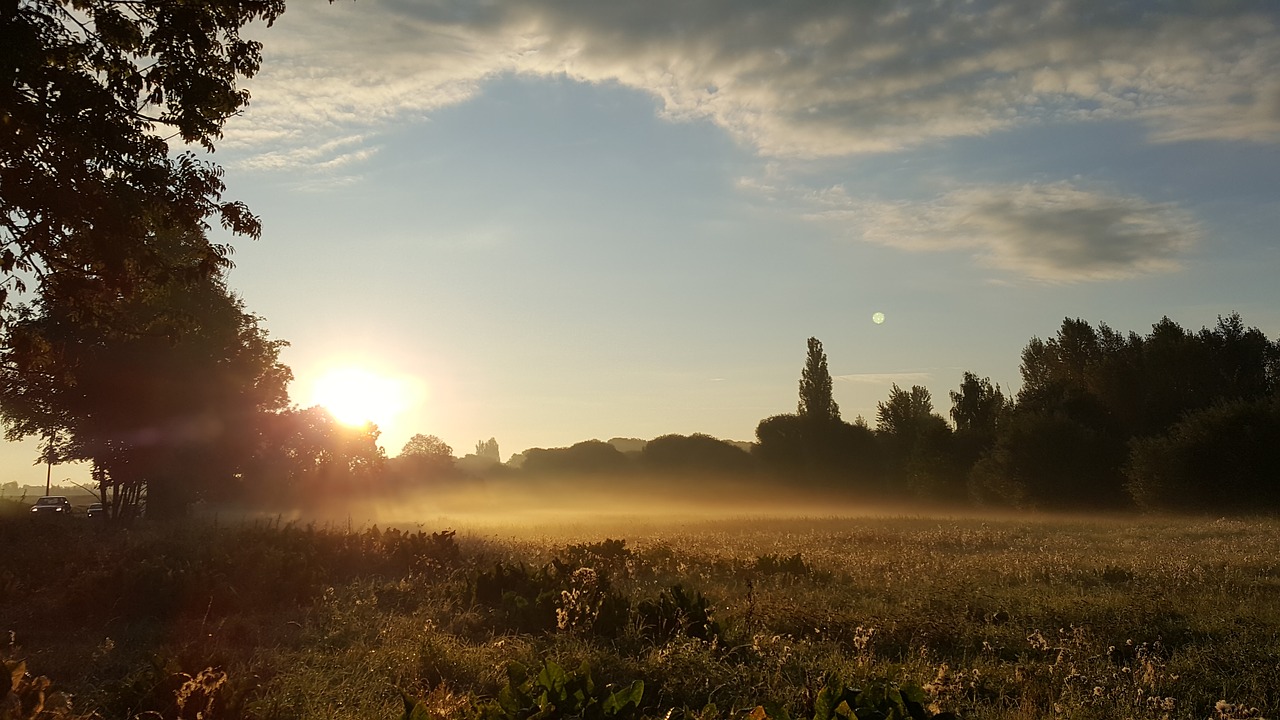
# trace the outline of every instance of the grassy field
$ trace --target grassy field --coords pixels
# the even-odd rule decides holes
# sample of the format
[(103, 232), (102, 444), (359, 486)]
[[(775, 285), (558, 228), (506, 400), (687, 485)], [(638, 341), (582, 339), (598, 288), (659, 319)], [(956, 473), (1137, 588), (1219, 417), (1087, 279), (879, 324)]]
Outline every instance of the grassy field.
[(895, 689), (922, 701), (924, 716), (953, 712), (965, 718), (1280, 718), (1280, 523), (1273, 520), (844, 518), (783, 519), (755, 516), (710, 520), (598, 519), (566, 525), (538, 524), (390, 530), (309, 527), (276, 522), (147, 526), (114, 533), (86, 523), (41, 523), (19, 518), (0, 523), (0, 618), (9, 634), (3, 653), (12, 668), (21, 659), (29, 676), (18, 684), (31, 712), (38, 675), (50, 678), (44, 706), (73, 718), (396, 718), (405, 712), (402, 691), (437, 718), (766, 718), (833, 717), (827, 701)]

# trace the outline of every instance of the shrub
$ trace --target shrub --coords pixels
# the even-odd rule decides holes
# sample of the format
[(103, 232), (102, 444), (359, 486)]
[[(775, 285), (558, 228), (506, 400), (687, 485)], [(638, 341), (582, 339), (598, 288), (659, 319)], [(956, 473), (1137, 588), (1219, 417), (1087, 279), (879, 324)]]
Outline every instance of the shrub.
[(663, 590), (656, 599), (643, 601), (636, 606), (643, 634), (657, 641), (668, 641), (679, 634), (705, 641), (720, 640), (721, 628), (713, 617), (713, 613), (708, 601), (700, 592), (690, 595), (679, 584), (668, 590)]
[(1128, 469), (1127, 489), (1139, 507), (1150, 510), (1163, 509), (1191, 512), (1215, 512), (1268, 511), (1280, 509), (1280, 400), (1228, 402), (1187, 415), (1165, 435), (1133, 441)]

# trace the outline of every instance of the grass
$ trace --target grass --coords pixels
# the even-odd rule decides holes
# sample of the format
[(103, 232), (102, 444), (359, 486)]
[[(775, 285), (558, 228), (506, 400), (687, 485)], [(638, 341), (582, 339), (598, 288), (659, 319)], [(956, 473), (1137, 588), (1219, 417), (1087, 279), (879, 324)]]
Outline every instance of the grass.
[[(509, 663), (535, 668), (549, 659), (568, 669), (586, 663), (600, 688), (644, 682), (643, 717), (745, 717), (758, 705), (808, 718), (827, 676), (861, 687), (880, 680), (923, 686), (934, 712), (954, 711), (967, 718), (1207, 718), (1280, 717), (1280, 523), (1274, 520), (825, 518), (781, 519), (754, 517), (678, 524), (487, 529), (481, 534), (329, 529), (277, 524), (148, 526), (122, 532), (18, 518), (0, 523), (0, 614), (12, 632), (6, 654), (72, 697), (70, 717), (320, 718), (395, 718), (402, 712), (400, 691), (419, 697), (437, 718), (477, 717), (504, 686)], [(699, 623), (696, 593), (702, 593), (716, 630)]]

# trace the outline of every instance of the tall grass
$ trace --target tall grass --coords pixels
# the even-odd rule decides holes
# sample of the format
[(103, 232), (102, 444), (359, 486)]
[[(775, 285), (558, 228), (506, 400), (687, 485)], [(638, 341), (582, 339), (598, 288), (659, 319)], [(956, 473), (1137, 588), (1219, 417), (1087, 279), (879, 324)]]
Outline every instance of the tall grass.
[[(814, 715), (816, 698), (830, 677), (858, 687), (884, 681), (923, 687), (933, 712), (953, 711), (970, 718), (1228, 718), (1280, 716), (1280, 524), (1273, 520), (974, 520), (914, 518), (818, 518), (785, 520), (757, 517), (664, 527), (656, 523), (533, 534), (495, 531), (490, 535), (335, 529), (279, 524), (150, 526), (115, 532), (80, 523), (0, 522), (0, 615), (13, 633), (6, 655), (70, 694), (78, 716), (238, 718), (394, 718), (402, 712), (401, 691), (418, 698), (439, 718), (478, 716), (504, 686), (511, 662), (535, 669), (550, 659), (568, 669), (586, 663), (600, 688), (644, 682), (640, 714), (745, 717), (760, 706), (795, 717)], [(207, 694), (177, 700), (193, 681)]]

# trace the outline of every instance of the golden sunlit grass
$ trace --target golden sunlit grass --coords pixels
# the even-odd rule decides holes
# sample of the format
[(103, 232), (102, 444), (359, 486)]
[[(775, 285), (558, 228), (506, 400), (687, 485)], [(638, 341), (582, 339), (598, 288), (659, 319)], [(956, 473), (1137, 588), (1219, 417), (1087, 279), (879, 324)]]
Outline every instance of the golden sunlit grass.
[[(0, 525), (7, 548), (24, 547), (0, 578), (28, 598), (16, 615), (13, 594), (0, 603), (0, 617), (30, 619), (12, 628), (31, 669), (52, 676), (86, 708), (148, 708), (137, 687), (164, 686), (147, 657), (154, 653), (191, 678), (208, 666), (227, 676), (211, 718), (397, 718), (400, 689), (425, 699), (441, 718), (466, 717), (477, 700), (495, 695), (510, 661), (535, 667), (549, 657), (568, 669), (587, 662), (601, 685), (644, 680), (646, 715), (716, 704), (715, 717), (743, 718), (755, 706), (772, 701), (806, 718), (823, 677), (834, 672), (855, 685), (882, 679), (923, 685), (936, 711), (954, 710), (969, 718), (1275, 718), (1280, 706), (1280, 523), (1274, 520), (1053, 519), (910, 517), (616, 516), (587, 519), (584, 513), (558, 525), (546, 514), (515, 526), (460, 527), (456, 539), (398, 533), (255, 526), (155, 529), (98, 539), (71, 533), (30, 539), (19, 524)], [(598, 577), (633, 610), (677, 584), (705, 596), (721, 631), (709, 641), (683, 633), (659, 635), (636, 618), (603, 632)], [(532, 573), (554, 559), (594, 572), (567, 576), (565, 590), (546, 596), (558, 608), (547, 629), (528, 632), (518, 583), (498, 606), (477, 590), (498, 563)], [(49, 552), (64, 554), (56, 573), (50, 567)], [(626, 545), (600, 542), (625, 536)]]

